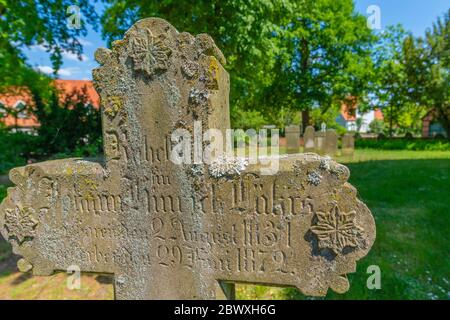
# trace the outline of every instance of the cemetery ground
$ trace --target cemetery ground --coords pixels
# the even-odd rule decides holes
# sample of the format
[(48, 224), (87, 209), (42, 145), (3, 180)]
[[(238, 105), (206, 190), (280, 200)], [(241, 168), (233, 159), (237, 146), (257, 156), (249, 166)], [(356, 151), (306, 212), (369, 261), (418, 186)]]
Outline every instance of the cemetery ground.
[[(417, 151), (360, 149), (355, 151), (354, 157), (338, 157), (337, 161), (345, 164), (350, 168), (351, 174), (349, 182), (358, 189), (360, 199), (366, 203), (373, 213), (377, 227), (377, 237), (373, 247), (367, 256), (358, 262), (356, 272), (349, 275), (350, 289), (346, 294), (336, 294), (330, 290), (325, 299), (450, 299), (450, 214), (450, 151)], [(50, 277), (34, 277), (17, 272), (15, 264), (17, 258), (12, 255), (10, 245), (2, 240), (0, 244), (0, 299), (113, 299), (111, 279), (106, 276), (92, 275), (82, 275), (80, 290), (69, 290), (66, 286), (67, 275), (60, 273)], [(295, 289), (237, 285), (237, 299), (306, 299)], [(367, 268), (372, 265), (380, 266), (381, 273), (381, 290), (369, 290), (366, 285), (368, 276)], [(6, 188), (0, 185), (0, 200), (6, 196)]]

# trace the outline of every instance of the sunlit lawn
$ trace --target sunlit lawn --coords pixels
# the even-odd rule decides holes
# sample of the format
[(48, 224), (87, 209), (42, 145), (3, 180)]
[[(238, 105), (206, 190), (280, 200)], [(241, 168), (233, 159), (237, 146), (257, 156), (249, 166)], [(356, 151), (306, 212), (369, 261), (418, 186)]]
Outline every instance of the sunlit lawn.
[[(377, 239), (369, 255), (358, 262), (357, 272), (348, 276), (352, 286), (345, 295), (328, 292), (327, 299), (450, 299), (450, 152), (428, 151), (397, 151), (357, 150), (353, 157), (337, 158), (339, 162), (346, 163), (351, 171), (350, 182), (359, 190), (359, 196), (371, 209), (377, 223)], [(50, 278), (21, 276), (12, 269), (3, 272), (0, 276), (0, 299), (17, 298), (27, 299), (38, 298), (46, 299), (83, 298), (112, 298), (112, 285), (101, 283), (91, 276), (86, 276), (82, 290), (74, 292), (65, 289), (65, 276), (59, 275)], [(242, 299), (305, 299), (295, 288), (272, 288), (260, 286), (238, 286), (237, 298)], [(371, 265), (378, 265), (381, 270), (381, 290), (370, 290), (366, 287), (367, 269)], [(5, 243), (0, 243), (0, 267), (10, 255), (10, 247)], [(5, 196), (5, 188), (0, 186), (0, 198)]]

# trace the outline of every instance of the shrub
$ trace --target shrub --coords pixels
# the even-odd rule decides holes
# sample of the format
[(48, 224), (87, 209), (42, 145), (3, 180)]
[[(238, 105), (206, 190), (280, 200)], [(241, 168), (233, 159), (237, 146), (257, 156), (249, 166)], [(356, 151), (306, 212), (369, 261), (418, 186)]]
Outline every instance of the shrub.
[(101, 126), (101, 116), (100, 111), (93, 107), (88, 101), (86, 87), (79, 91), (74, 91), (66, 95), (62, 102), (55, 93), (49, 101), (36, 98), (36, 107), (34, 111), (38, 118), (41, 125), (38, 129), (38, 143), (36, 151), (42, 158), (48, 158), (59, 153), (70, 154), (74, 154), (77, 149), (84, 148), (94, 143), (101, 138), (102, 133)]
[(98, 138), (98, 139), (88, 144), (79, 146), (74, 150), (70, 152), (59, 152), (52, 155), (47, 159), (51, 160), (57, 159), (74, 158), (99, 158), (103, 157), (103, 146), (102, 142), (103, 142), (102, 138)]
[(247, 130), (245, 129), (253, 129), (257, 130), (261, 128), (269, 122), (265, 118), (259, 111), (255, 110), (250, 110), (248, 111), (237, 109), (236, 112), (232, 113), (232, 128)]
[(36, 107), (32, 110), (38, 118), (41, 125), (37, 130), (37, 136), (24, 133), (13, 133), (4, 128), (0, 130), (0, 173), (5, 173), (13, 167), (25, 165), (29, 160), (40, 161), (50, 159), (74, 157), (98, 157), (102, 151), (101, 112), (87, 102), (87, 88), (70, 93), (61, 101), (55, 93), (50, 100), (41, 99), (39, 94), (34, 95)]
[(7, 193), (7, 188), (5, 186), (1, 185), (0, 186), (0, 202), (6, 197)]
[(373, 120), (369, 125), (370, 132), (377, 134), (383, 133), (385, 130), (385, 125), (383, 121), (381, 120)]
[(32, 158), (34, 155), (33, 151), (35, 147), (36, 143), (37, 137), (35, 136), (20, 132), (15, 133), (11, 133), (4, 129), (0, 130), (0, 173), (5, 174), (12, 168), (25, 165), (28, 159)]
[(450, 140), (416, 139), (357, 139), (355, 142), (355, 147), (361, 149), (368, 149), (391, 150), (411, 150), (434, 151), (450, 151)]

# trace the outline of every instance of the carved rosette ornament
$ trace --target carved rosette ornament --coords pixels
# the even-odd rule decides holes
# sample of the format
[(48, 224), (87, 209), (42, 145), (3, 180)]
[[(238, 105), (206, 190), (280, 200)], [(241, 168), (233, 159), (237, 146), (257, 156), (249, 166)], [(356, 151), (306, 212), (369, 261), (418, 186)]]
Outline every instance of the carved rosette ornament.
[(356, 213), (354, 210), (346, 213), (341, 211), (337, 203), (333, 203), (333, 206), (329, 212), (316, 212), (317, 223), (311, 227), (311, 231), (316, 235), (319, 241), (319, 247), (323, 249), (327, 248), (332, 250), (336, 254), (342, 253), (343, 249), (349, 247), (354, 248), (358, 246), (358, 235), (361, 231), (361, 228), (357, 226), (355, 221)]
[(17, 206), (13, 209), (6, 209), (5, 220), (5, 226), (9, 236), (9, 238), (16, 238), (19, 244), (23, 243), (25, 240), (33, 238), (35, 235), (35, 231), (38, 221), (34, 217), (35, 213), (34, 209), (29, 207), (21, 208)]
[(167, 70), (169, 61), (172, 51), (165, 43), (165, 39), (164, 35), (154, 36), (150, 29), (146, 29), (141, 34), (141, 35), (132, 39), (132, 51), (131, 56), (133, 60), (135, 70), (144, 72), (148, 76), (152, 76), (158, 72)]

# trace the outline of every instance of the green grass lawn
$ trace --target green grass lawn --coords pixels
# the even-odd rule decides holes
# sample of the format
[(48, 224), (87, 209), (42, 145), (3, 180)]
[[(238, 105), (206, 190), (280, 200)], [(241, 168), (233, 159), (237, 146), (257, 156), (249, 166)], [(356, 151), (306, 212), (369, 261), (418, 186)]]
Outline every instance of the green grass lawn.
[[(377, 229), (377, 238), (368, 256), (358, 262), (357, 272), (348, 276), (352, 286), (346, 294), (337, 294), (330, 291), (325, 299), (450, 299), (450, 151), (399, 151), (357, 150), (353, 157), (337, 157), (338, 162), (347, 164), (351, 171), (350, 182), (359, 190), (359, 196), (371, 209), (376, 221)], [(307, 299), (294, 288), (275, 288), (260, 286), (249, 286), (238, 285), (237, 292), (238, 299)], [(381, 270), (381, 290), (369, 290), (366, 286), (368, 275), (366, 271), (369, 265), (378, 265)], [(10, 251), (8, 245), (0, 243), (0, 263)], [(27, 281), (34, 285), (31, 279), (21, 283), (21, 290), (26, 290)], [(0, 187), (0, 198), (5, 195), (5, 188)], [(0, 284), (7, 275), (0, 276)]]

